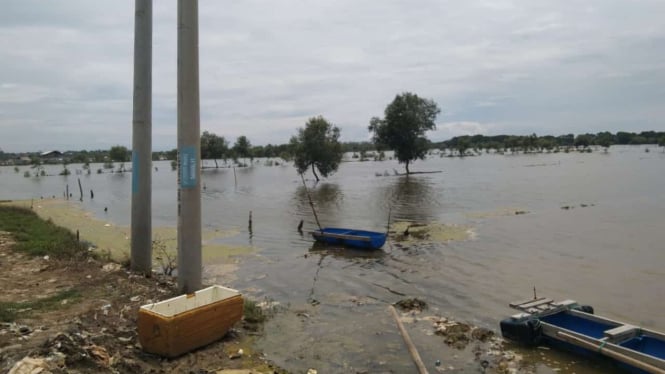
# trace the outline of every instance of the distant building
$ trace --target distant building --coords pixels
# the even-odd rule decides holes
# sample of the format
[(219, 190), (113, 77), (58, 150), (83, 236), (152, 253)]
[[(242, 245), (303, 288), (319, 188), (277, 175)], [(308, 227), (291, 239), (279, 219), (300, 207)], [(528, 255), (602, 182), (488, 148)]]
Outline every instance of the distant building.
[(56, 150), (53, 150), (49, 151), (43, 152), (39, 154), (39, 157), (43, 163), (52, 164), (59, 163), (63, 161), (63, 153), (59, 151)]
[(52, 158), (58, 158), (62, 156), (62, 152), (55, 150), (50, 150), (52, 151), (47, 151), (40, 154), (40, 157), (43, 158), (49, 159)]

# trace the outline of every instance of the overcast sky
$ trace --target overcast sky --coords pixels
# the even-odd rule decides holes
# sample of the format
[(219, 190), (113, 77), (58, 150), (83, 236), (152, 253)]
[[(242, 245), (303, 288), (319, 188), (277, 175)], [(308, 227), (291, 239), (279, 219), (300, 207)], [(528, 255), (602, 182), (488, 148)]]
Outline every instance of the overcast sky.
[[(200, 0), (200, 44), (201, 128), (226, 137), (230, 142), (245, 134), (254, 145), (284, 143), (312, 116), (321, 115), (341, 128), (343, 141), (369, 140), (367, 126), (371, 116), (382, 116), (386, 105), (399, 93), (409, 91), (436, 101), (442, 110), (437, 120), (437, 130), (428, 134), (433, 141), (464, 134), (549, 134), (657, 130), (665, 129), (665, 1), (659, 0), (484, 0), (480, 1), (402, 0), (242, 0), (236, 1)], [(0, 148), (7, 151), (106, 149), (115, 144), (131, 146), (134, 1), (102, 0), (3, 0), (0, 15)], [(176, 0), (154, 1), (153, 60), (153, 149), (170, 149), (176, 146)]]

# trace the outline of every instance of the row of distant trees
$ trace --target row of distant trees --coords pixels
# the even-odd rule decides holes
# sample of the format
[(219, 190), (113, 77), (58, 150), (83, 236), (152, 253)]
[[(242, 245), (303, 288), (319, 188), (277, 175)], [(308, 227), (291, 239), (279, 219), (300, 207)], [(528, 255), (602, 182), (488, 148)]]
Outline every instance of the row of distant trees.
[(614, 144), (627, 145), (656, 144), (665, 147), (665, 132), (645, 131), (640, 133), (620, 132), (614, 134), (607, 132), (600, 132), (596, 134), (571, 134), (556, 136), (538, 136), (534, 134), (526, 136), (518, 136), (504, 135), (490, 136), (480, 135), (455, 137), (446, 141), (431, 144), (432, 148), (455, 150), (460, 155), (465, 155), (468, 150), (480, 151), (485, 150), (491, 150), (514, 153), (522, 152), (527, 153), (550, 151), (561, 149), (572, 149), (583, 150), (591, 146), (599, 146), (608, 149)]
[[(447, 141), (431, 143), (426, 137), (425, 133), (436, 128), (435, 121), (440, 109), (434, 101), (409, 92), (396, 95), (393, 101), (386, 106), (383, 117), (370, 118), (368, 130), (372, 136), (372, 142), (340, 142), (340, 129), (322, 116), (312, 117), (297, 132), (287, 144), (258, 146), (252, 146), (247, 136), (239, 136), (231, 147), (225, 137), (206, 131), (201, 135), (201, 158), (211, 160), (219, 167), (218, 160), (226, 161), (232, 159), (237, 165), (239, 158), (253, 162), (254, 158), (272, 158), (279, 157), (287, 161), (292, 160), (299, 173), (303, 173), (310, 169), (318, 182), (320, 176), (327, 177), (337, 170), (344, 152), (357, 152), (361, 154), (378, 149), (382, 155), (384, 150), (392, 150), (396, 159), (405, 165), (406, 173), (410, 173), (409, 165), (415, 160), (424, 159), (430, 149), (449, 150), (453, 154), (465, 157), (470, 149), (478, 152), (492, 149), (498, 152), (525, 153), (574, 149), (585, 150), (592, 146), (601, 146), (607, 150), (612, 144), (656, 144), (665, 147), (665, 132), (646, 131), (638, 133), (625, 132), (588, 134), (551, 136), (538, 136), (534, 133), (527, 136), (498, 135), (494, 136), (477, 135), (455, 137)], [(63, 156), (64, 161), (73, 163), (106, 162), (127, 162), (130, 158), (130, 152), (126, 147), (118, 145), (107, 150), (68, 152)], [(176, 160), (177, 149), (152, 153), (153, 160)], [(9, 156), (0, 151), (0, 161)], [(38, 158), (38, 154), (30, 155)]]

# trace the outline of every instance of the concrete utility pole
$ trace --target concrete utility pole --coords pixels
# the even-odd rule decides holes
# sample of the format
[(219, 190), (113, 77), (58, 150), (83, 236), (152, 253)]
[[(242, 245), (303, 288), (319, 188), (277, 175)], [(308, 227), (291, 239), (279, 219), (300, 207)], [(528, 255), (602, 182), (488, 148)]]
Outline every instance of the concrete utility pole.
[(178, 212), (178, 288), (181, 292), (190, 293), (200, 289), (202, 281), (201, 229), (200, 137), (199, 74), (198, 57), (198, 0), (178, 0), (177, 88), (178, 98)]
[(152, 269), (151, 195), (151, 176), (152, 172), (151, 161), (151, 135), (152, 61), (152, 0), (135, 0), (135, 7), (134, 74), (132, 166), (132, 204), (131, 227), (131, 269), (146, 274), (150, 274)]

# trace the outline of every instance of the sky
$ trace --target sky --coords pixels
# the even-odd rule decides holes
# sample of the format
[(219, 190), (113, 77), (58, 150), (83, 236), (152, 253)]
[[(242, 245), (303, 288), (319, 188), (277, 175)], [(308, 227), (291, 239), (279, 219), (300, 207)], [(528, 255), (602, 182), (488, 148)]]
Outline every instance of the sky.
[[(341, 141), (369, 141), (368, 125), (372, 116), (382, 117), (385, 108), (399, 93), (410, 92), (435, 101), (441, 109), (436, 130), (427, 134), (434, 142), (465, 134), (553, 134), (665, 130), (665, 0), (474, 0), (464, 1), (442, 0), (245, 0), (239, 1), (199, 0), (201, 131), (208, 130), (233, 142), (242, 134), (254, 145), (285, 144), (310, 117), (321, 115), (341, 129)], [(0, 149), (9, 152), (57, 150), (107, 149), (114, 145), (131, 146), (132, 125), (134, 1), (100, 0), (3, 0), (0, 15)], [(153, 148), (160, 151), (177, 147), (177, 1), (159, 0), (153, 2)]]

